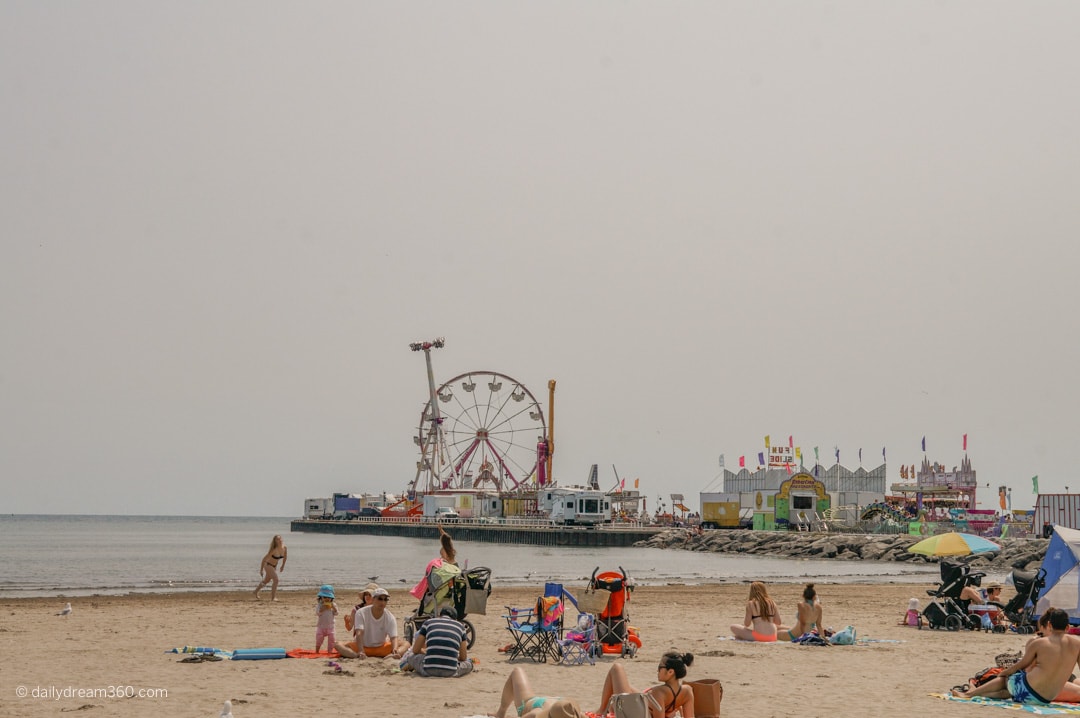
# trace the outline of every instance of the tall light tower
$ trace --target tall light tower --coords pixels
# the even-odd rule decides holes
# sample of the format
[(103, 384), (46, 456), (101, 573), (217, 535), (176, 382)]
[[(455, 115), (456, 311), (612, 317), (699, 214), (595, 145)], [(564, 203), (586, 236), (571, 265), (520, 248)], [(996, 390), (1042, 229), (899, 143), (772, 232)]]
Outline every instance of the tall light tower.
[[(448, 454), (442, 429), (442, 419), (439, 411), (430, 352), (432, 348), (442, 348), (445, 344), (445, 340), (442, 336), (432, 341), (414, 342), (409, 345), (412, 351), (423, 351), (425, 356), (429, 389), (431, 411), (430, 416), (431, 425), (428, 436), (430, 440), (424, 445), (423, 437), (419, 437), (421, 445), (431, 450), (429, 456), (426, 450), (417, 464), (417, 472), (413, 484), (414, 489), (422, 472), (426, 469), (429, 473), (429, 477), (434, 477), (442, 458)], [(432, 482), (429, 478), (429, 490)]]

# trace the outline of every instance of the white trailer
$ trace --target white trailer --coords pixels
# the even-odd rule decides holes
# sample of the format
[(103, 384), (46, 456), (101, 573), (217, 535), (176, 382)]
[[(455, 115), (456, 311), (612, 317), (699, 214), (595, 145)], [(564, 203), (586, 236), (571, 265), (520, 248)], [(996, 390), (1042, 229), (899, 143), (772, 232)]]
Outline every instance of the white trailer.
[(422, 496), (423, 514), (425, 518), (434, 519), (439, 512), (439, 509), (456, 509), (456, 496), (452, 494), (425, 494)]
[(575, 488), (552, 488), (538, 492), (538, 507), (547, 514), (553, 523), (568, 525), (593, 525), (611, 522), (611, 499), (603, 492), (598, 490)]
[(329, 498), (309, 498), (305, 500), (303, 516), (308, 519), (322, 519), (332, 517), (333, 511), (333, 501)]

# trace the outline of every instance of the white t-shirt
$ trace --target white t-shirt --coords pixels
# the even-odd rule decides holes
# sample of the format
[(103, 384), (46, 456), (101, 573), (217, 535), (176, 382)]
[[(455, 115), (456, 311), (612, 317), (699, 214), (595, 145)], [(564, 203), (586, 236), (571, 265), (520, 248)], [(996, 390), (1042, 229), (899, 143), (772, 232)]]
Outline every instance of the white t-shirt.
[(385, 644), (389, 638), (396, 638), (397, 634), (395, 616), (388, 610), (384, 610), (383, 615), (377, 619), (372, 615), (372, 606), (366, 606), (356, 612), (354, 624), (354, 636), (358, 630), (363, 630), (363, 637), (362, 646), (375, 647)]

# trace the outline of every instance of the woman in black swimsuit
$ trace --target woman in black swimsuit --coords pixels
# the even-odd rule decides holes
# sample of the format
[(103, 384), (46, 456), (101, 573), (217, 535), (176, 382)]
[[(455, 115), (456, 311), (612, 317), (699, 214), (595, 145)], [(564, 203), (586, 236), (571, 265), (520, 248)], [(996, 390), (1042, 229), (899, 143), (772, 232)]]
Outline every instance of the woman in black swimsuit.
[[(692, 653), (667, 652), (661, 657), (657, 670), (660, 684), (644, 691), (654, 699), (650, 706), (651, 718), (670, 718), (680, 711), (683, 718), (694, 718), (694, 700), (692, 688), (679, 681), (687, 676), (687, 668), (693, 663), (694, 657)], [(613, 663), (603, 685), (601, 708), (595, 714), (606, 715), (608, 703), (613, 695), (621, 693), (634, 693), (643, 692), (631, 687), (622, 663)]]
[(271, 584), (271, 600), (276, 602), (276, 593), (279, 582), (278, 571), (283, 571), (287, 560), (287, 549), (280, 535), (275, 535), (272, 540), (268, 551), (260, 563), (260, 573), (262, 580), (254, 592), (256, 599), (260, 598), (260, 591), (266, 584)]

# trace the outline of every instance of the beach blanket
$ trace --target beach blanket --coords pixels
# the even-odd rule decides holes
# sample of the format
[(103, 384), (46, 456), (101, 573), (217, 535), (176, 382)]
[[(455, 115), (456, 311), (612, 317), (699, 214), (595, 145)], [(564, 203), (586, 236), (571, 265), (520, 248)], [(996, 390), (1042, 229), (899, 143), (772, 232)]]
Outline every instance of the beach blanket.
[(317, 658), (330, 659), (338, 658), (341, 656), (337, 651), (329, 652), (322, 651), (318, 652), (308, 649), (297, 648), (286, 651), (286, 655), (290, 658), (298, 658), (319, 659)]
[[(718, 636), (717, 640), (729, 640), (747, 644), (766, 645), (801, 645), (798, 643), (785, 640), (778, 640), (774, 642), (769, 642), (747, 641), (735, 638), (734, 636)], [(903, 643), (903, 640), (890, 639), (858, 638), (854, 644), (847, 644), (858, 646), (869, 646), (875, 644)], [(839, 644), (830, 644), (839, 647), (845, 647)]]
[(232, 652), (217, 648), (194, 646), (184, 646), (164, 651), (165, 653), (182, 654), (206, 654), (218, 656), (224, 658), (232, 658)]
[(955, 697), (948, 693), (932, 693), (931, 696), (945, 700), (998, 707), (1010, 710), (1027, 712), (1037, 715), (1080, 715), (1080, 705), (1069, 703), (1052, 703), (1046, 706), (1037, 706), (1020, 704), (1010, 700), (994, 699), (982, 697), (963, 698)]

